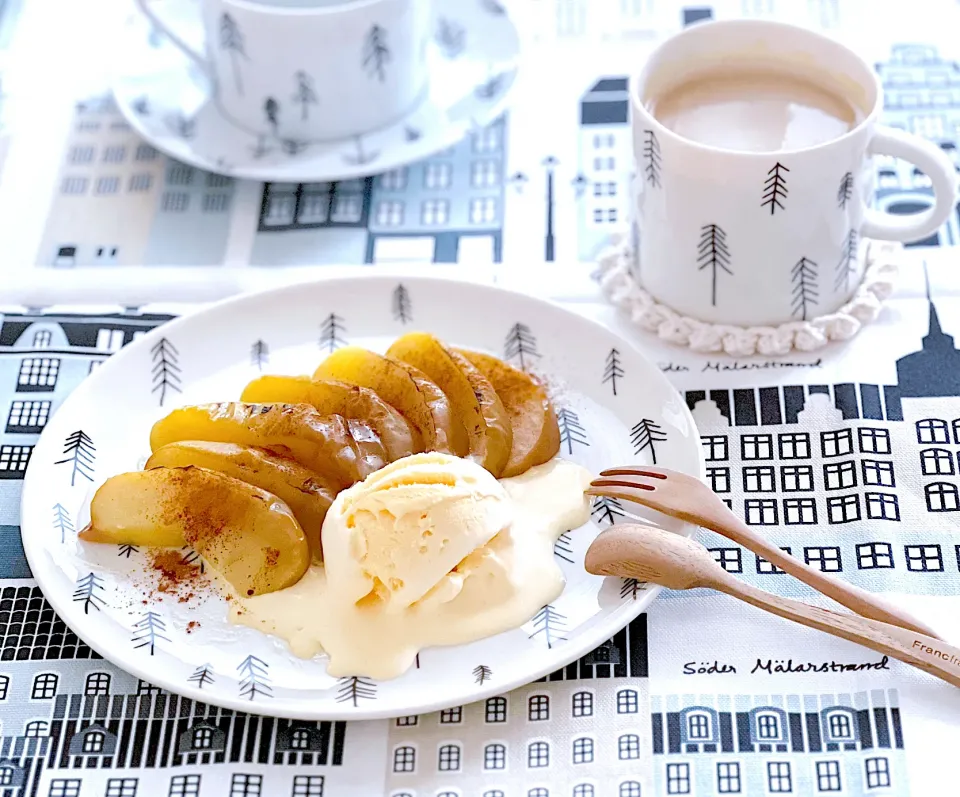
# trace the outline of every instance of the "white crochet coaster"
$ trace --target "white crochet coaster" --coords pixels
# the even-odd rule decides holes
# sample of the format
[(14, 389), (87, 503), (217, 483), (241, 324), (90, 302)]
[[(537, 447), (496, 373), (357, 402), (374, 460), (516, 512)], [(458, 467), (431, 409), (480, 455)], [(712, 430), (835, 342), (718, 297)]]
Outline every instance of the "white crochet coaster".
[(870, 239), (866, 249), (866, 265), (862, 280), (850, 301), (833, 313), (801, 322), (789, 322), (776, 327), (768, 326), (744, 327), (704, 322), (679, 314), (656, 300), (640, 286), (631, 273), (635, 255), (628, 239), (623, 239), (600, 254), (595, 275), (605, 295), (612, 303), (629, 315), (633, 323), (642, 329), (656, 334), (662, 340), (701, 352), (724, 352), (731, 355), (782, 355), (794, 351), (815, 351), (834, 341), (848, 340), (858, 333), (862, 326), (876, 318), (884, 301), (892, 294), (904, 250), (902, 244)]

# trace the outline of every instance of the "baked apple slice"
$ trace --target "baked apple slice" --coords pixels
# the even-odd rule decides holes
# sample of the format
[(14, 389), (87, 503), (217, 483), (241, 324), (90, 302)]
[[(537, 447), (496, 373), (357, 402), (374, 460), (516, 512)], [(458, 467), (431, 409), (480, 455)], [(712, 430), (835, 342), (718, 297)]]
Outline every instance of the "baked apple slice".
[(78, 535), (84, 541), (145, 546), (191, 546), (242, 595), (250, 596), (276, 591), (295, 584), (303, 575), (310, 563), (310, 549), (303, 531), (288, 506), (271, 493), (223, 474), (195, 467), (163, 468), (121, 474), (110, 478), (97, 490), (91, 504), (91, 524)]
[(332, 379), (368, 388), (401, 413), (419, 433), (425, 451), (438, 451), (463, 457), (469, 453), (469, 444), (464, 427), (453, 418), (449, 400), (436, 384), (420, 371), (410, 365), (355, 346), (349, 346), (337, 350), (325, 359), (314, 373), (314, 379)]
[(459, 353), (471, 362), (490, 381), (509, 415), (513, 434), (510, 455), (501, 475), (505, 478), (520, 475), (535, 466), (547, 462), (560, 451), (560, 434), (556, 416), (545, 389), (528, 374), (491, 355), (458, 349)]
[(363, 421), (378, 433), (390, 462), (423, 450), (419, 435), (398, 411), (372, 390), (340, 381), (313, 379), (303, 376), (264, 375), (250, 382), (241, 394), (241, 401), (257, 403), (281, 402), (290, 404), (303, 403), (311, 405), (322, 415), (340, 415), (345, 418)]
[(303, 404), (256, 404), (231, 402), (182, 407), (174, 411), (153, 425), (150, 436), (150, 445), (153, 452), (171, 443), (185, 441), (225, 442), (258, 447), (289, 456), (307, 468), (332, 479), (342, 486), (349, 486), (385, 465), (386, 453), (376, 433), (363, 422), (336, 415), (321, 416), (313, 407)]
[(322, 561), (320, 534), (324, 518), (339, 490), (339, 485), (330, 479), (313, 472), (297, 462), (262, 449), (231, 443), (196, 441), (184, 441), (166, 445), (158, 449), (146, 462), (145, 469), (161, 468), (180, 468), (195, 466), (227, 475), (267, 491), (286, 503), (303, 530), (315, 560)]
[(400, 337), (388, 350), (387, 355), (407, 363), (421, 370), (447, 395), (455, 414), (466, 430), (470, 448), (469, 456), (498, 478), (509, 458), (512, 444), (512, 432), (507, 412), (489, 380), (463, 356), (449, 349), (435, 337), (426, 333), (414, 332)]

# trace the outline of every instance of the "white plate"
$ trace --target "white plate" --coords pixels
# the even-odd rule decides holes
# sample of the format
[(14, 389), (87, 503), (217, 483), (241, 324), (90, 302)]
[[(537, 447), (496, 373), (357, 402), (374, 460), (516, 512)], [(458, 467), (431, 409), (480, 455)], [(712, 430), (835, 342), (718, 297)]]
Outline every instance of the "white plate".
[[(132, 20), (117, 61), (124, 71), (115, 77), (112, 87), (119, 109), (143, 138), (173, 158), (205, 170), (253, 180), (298, 182), (338, 180), (385, 172), (436, 153), (460, 141), (470, 130), (482, 128), (502, 113), (516, 77), (521, 42), (515, 24), (498, 3), (487, 0), (451, 0), (438, 15), (436, 31), (428, 56), (430, 63), (430, 85), (424, 100), (403, 118), (388, 127), (360, 136), (332, 141), (307, 142), (277, 139), (250, 132), (230, 121), (220, 109), (206, 77), (174, 46), (152, 35), (146, 21), (138, 16)], [(197, 26), (196, 4), (165, 3), (164, 13), (179, 31)]]
[[(74, 531), (87, 523), (92, 492), (110, 475), (140, 467), (148, 452), (149, 427), (176, 405), (235, 399), (248, 381), (262, 371), (295, 374), (312, 372), (328, 350), (347, 342), (382, 351), (405, 330), (427, 330), (455, 345), (492, 351), (549, 378), (563, 433), (562, 455), (595, 471), (618, 464), (653, 461), (699, 477), (703, 469), (698, 434), (684, 402), (656, 367), (628, 343), (601, 326), (545, 301), (495, 288), (432, 278), (397, 279), (372, 276), (295, 285), (232, 299), (164, 325), (110, 358), (72, 393), (50, 421), (32, 455), (23, 490), (21, 521), (24, 547), (34, 575), (50, 603), (73, 630), (98, 653), (145, 680), (194, 699), (239, 710), (313, 719), (364, 718), (418, 714), (499, 694), (554, 671), (605, 642), (650, 604), (657, 592), (586, 574), (581, 564), (588, 545), (610, 518), (601, 506), (592, 522), (563, 536), (555, 552), (568, 584), (554, 604), (518, 629), (463, 646), (425, 649), (418, 668), (388, 682), (328, 676), (324, 658), (298, 660), (279, 639), (226, 622), (226, 604), (216, 593), (198, 607), (168, 598), (143, 606), (144, 590), (131, 583), (144, 566), (144, 551), (125, 552), (111, 545), (79, 544)], [(664, 526), (688, 533), (690, 528), (661, 517)], [(190, 634), (189, 621), (201, 623)]]

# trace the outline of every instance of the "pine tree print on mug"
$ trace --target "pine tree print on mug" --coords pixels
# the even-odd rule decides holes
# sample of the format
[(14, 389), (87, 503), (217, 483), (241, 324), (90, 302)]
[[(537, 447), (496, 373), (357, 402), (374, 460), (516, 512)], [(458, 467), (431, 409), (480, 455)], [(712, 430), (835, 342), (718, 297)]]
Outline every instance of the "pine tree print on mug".
[(851, 276), (855, 274), (855, 266), (857, 258), (858, 244), (858, 236), (857, 231), (851, 228), (844, 240), (840, 258), (835, 268), (835, 274), (834, 291), (839, 292), (848, 290)]
[(291, 100), (296, 104), (301, 105), (301, 121), (307, 121), (309, 117), (309, 105), (318, 105), (319, 101), (314, 87), (312, 78), (303, 70), (298, 70), (294, 77), (296, 88)]
[(792, 308), (793, 314), (802, 320), (807, 321), (810, 309), (818, 304), (819, 293), (817, 285), (818, 271), (817, 263), (803, 256), (794, 266), (791, 272), (791, 281), (793, 285), (792, 294), (793, 303)]
[(383, 83), (386, 79), (385, 68), (391, 57), (386, 38), (386, 31), (380, 26), (375, 24), (371, 28), (364, 41), (363, 56), (363, 65), (369, 75), (377, 78)]
[(220, 17), (219, 32), (219, 47), (229, 53), (234, 84), (238, 94), (242, 96), (244, 92), (239, 67), (239, 59), (248, 60), (244, 47), (244, 37), (236, 22), (230, 14), (224, 13)]
[(272, 97), (267, 97), (264, 102), (263, 109), (265, 117), (275, 136), (278, 134), (279, 116), (280, 107), (278, 101)]
[(462, 25), (445, 17), (440, 17), (437, 24), (434, 40), (444, 57), (452, 60), (461, 55), (465, 48), (466, 30)]
[(838, 208), (845, 209), (853, 194), (854, 179), (852, 172), (846, 172), (841, 180), (837, 194)]
[(788, 191), (785, 174), (791, 170), (778, 161), (767, 173), (767, 178), (764, 183), (764, 191), (760, 207), (769, 207), (770, 215), (774, 215), (777, 209), (785, 210), (782, 200), (786, 199)]
[(717, 292), (718, 272), (722, 271), (731, 276), (734, 274), (730, 268), (730, 253), (726, 243), (726, 233), (717, 224), (707, 224), (702, 227), (699, 241), (697, 262), (699, 272), (709, 268), (711, 275), (711, 304), (716, 307), (717, 301)]
[(660, 187), (661, 159), (660, 147), (659, 142), (654, 131), (650, 129), (643, 130), (644, 137), (643, 150), (642, 154), (643, 162), (643, 171), (646, 181), (654, 187)]

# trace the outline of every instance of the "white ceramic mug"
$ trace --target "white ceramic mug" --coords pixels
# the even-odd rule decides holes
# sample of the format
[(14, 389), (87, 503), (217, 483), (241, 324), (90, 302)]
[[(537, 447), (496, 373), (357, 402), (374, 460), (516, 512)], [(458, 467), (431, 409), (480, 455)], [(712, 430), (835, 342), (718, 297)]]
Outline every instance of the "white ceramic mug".
[(415, 106), (426, 90), (428, 77), (426, 54), (430, 31), (430, 0), (199, 0), (201, 24), (205, 43), (201, 53), (186, 42), (196, 37), (177, 30), (153, 8), (157, 0), (135, 0), (143, 13), (211, 77), (220, 110), (236, 125), (251, 132), (304, 143), (356, 136), (391, 124)]
[[(835, 311), (851, 298), (862, 274), (866, 238), (911, 242), (929, 236), (947, 219), (955, 204), (957, 177), (952, 163), (937, 146), (920, 138), (879, 124), (883, 103), (880, 79), (860, 57), (831, 39), (802, 28), (767, 21), (723, 21), (694, 25), (658, 47), (631, 86), (632, 133), (636, 167), (634, 196), (639, 252), (635, 275), (651, 296), (679, 313), (707, 322), (745, 326), (764, 326), (805, 320)], [(804, 149), (760, 153), (726, 150), (685, 139), (661, 124), (648, 109), (651, 100), (694, 76), (739, 64), (749, 68), (803, 72), (859, 110), (862, 120), (842, 136)], [(910, 160), (930, 178), (934, 194), (932, 207), (907, 217), (885, 214), (870, 208), (874, 191), (874, 153)]]

